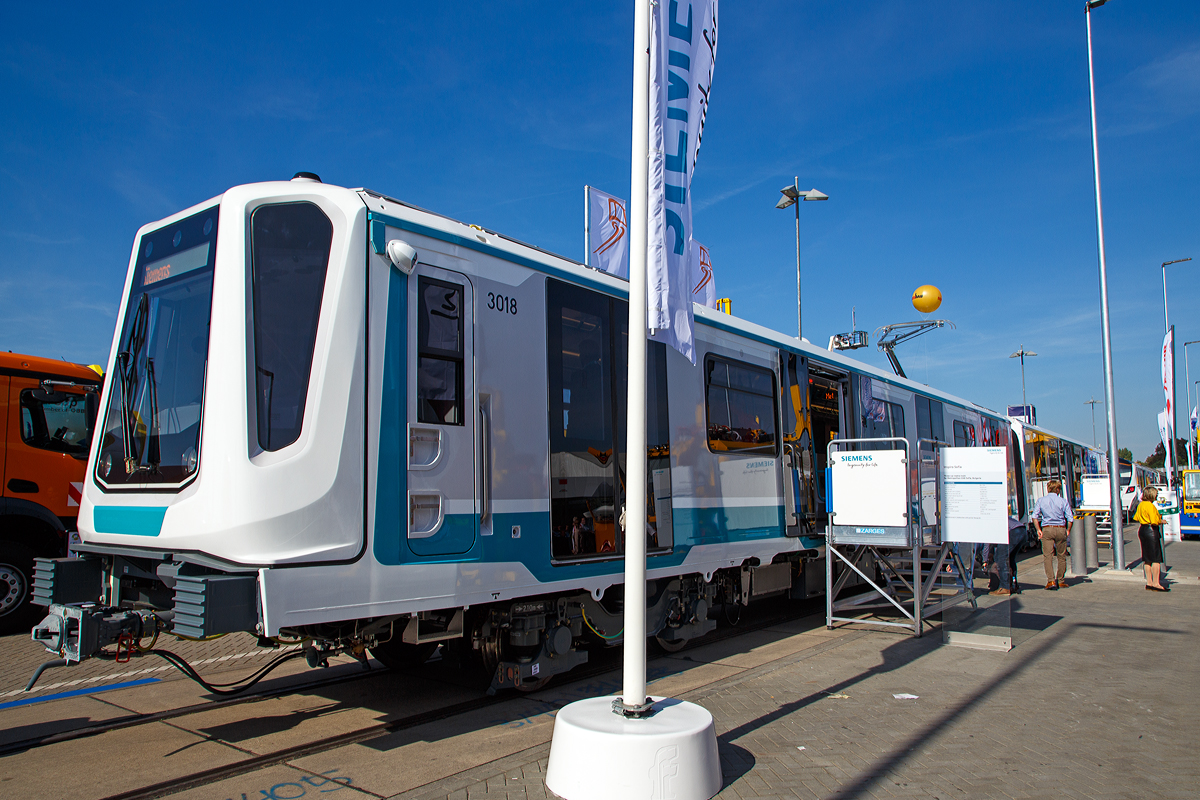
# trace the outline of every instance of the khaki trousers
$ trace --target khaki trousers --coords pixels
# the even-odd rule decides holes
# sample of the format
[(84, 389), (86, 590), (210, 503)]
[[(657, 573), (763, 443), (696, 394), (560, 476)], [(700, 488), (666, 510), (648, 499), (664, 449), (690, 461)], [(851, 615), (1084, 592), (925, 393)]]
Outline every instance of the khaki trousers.
[[(1068, 537), (1067, 529), (1062, 526), (1042, 526), (1042, 546), (1045, 572), (1048, 583), (1052, 581), (1064, 579), (1066, 568), (1066, 556)], [(1058, 558), (1057, 575), (1053, 568), (1053, 561), (1056, 553)]]

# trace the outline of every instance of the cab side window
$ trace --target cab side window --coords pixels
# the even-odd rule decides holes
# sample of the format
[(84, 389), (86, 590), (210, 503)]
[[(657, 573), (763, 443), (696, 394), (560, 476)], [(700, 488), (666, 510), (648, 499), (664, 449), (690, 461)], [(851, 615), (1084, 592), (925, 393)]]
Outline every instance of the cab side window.
[(261, 206), (251, 215), (251, 264), (258, 444), (266, 451), (277, 451), (295, 442), (301, 435), (333, 234), (332, 222), (314, 203), (302, 202)]
[(83, 456), (88, 453), (89, 441), (86, 400), (84, 395), (37, 389), (26, 389), (20, 393), (21, 417), (21, 436), (24, 443), (35, 448)]
[(422, 423), (464, 425), (464, 335), (462, 307), (463, 291), (462, 286), (421, 276), (418, 287), (419, 296), (417, 388), (418, 421)]

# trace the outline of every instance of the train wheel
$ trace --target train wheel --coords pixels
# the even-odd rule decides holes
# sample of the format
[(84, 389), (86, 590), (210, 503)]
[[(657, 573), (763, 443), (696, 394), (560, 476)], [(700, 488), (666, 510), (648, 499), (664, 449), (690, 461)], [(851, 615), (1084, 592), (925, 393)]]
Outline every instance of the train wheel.
[(378, 644), (370, 649), (370, 654), (386, 667), (394, 670), (414, 668), (424, 664), (437, 648), (437, 643), (431, 642), (416, 644), (409, 644), (395, 638), (388, 641)]
[(660, 636), (656, 636), (655, 638), (659, 647), (668, 653), (673, 653), (681, 651), (688, 644), (689, 640), (685, 639), (677, 640), (667, 640)]

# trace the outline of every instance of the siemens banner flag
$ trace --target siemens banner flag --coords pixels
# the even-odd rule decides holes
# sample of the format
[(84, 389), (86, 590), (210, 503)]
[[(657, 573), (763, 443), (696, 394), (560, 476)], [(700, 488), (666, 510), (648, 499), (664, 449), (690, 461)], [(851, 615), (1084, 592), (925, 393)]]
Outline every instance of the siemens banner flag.
[(713, 309), (717, 309), (717, 297), (711, 259), (708, 249), (693, 239), (691, 266), (692, 278), (692, 299), (695, 303)]
[(629, 276), (629, 261), (627, 207), (625, 201), (589, 186), (585, 190), (587, 197), (586, 235), (587, 259), (586, 263), (590, 266), (626, 280)]
[(661, 0), (651, 8), (649, 165), (647, 265), (648, 295), (648, 326), (651, 339), (670, 345), (696, 364), (693, 341), (692, 222), (690, 187), (707, 111), (717, 43), (717, 0), (698, 2)]

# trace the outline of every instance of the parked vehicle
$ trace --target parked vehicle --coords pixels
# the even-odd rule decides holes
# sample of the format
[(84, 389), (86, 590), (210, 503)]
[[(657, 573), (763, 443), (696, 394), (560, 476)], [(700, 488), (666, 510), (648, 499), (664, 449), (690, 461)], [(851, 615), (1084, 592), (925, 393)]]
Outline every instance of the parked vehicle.
[(34, 557), (65, 557), (76, 523), (101, 382), (99, 368), (19, 354), (0, 353), (0, 634), (29, 628), (40, 610), (30, 604)]

